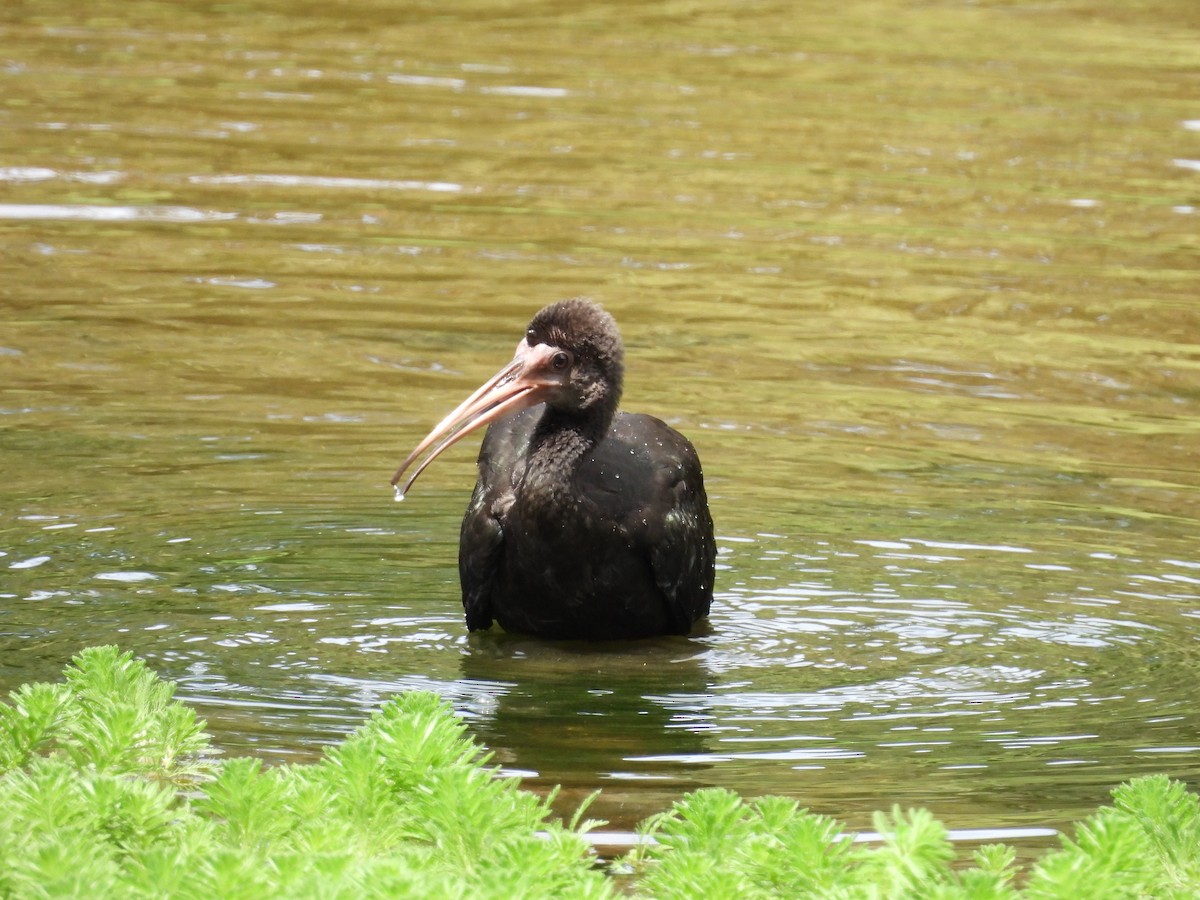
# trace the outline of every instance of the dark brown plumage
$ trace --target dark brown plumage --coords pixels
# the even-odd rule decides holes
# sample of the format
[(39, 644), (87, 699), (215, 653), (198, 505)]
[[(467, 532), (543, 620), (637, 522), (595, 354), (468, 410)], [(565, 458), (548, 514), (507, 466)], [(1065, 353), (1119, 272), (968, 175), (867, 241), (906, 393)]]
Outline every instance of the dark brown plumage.
[(655, 417), (617, 412), (623, 381), (623, 345), (613, 318), (596, 304), (581, 298), (548, 305), (533, 318), (512, 362), (469, 397), (419, 444), (393, 477), (394, 486), (418, 455), (437, 445), (404, 486), (404, 492), (435, 457), (468, 432), (489, 424), (479, 455), (479, 478), (462, 524), (459, 569), (468, 629), (484, 629), (496, 621), (507, 630), (550, 638), (611, 639), (685, 633), (710, 611), (715, 565), (715, 544), (699, 460), (689, 440)]

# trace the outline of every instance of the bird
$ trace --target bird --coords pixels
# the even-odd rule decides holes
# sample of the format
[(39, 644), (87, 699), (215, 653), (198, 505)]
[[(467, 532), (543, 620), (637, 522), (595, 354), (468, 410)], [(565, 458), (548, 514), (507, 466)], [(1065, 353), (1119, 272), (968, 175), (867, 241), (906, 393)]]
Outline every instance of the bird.
[[(401, 500), (430, 462), (463, 437), (487, 424), (478, 459), (478, 478), (460, 528), (459, 571), (466, 625), (472, 633), (498, 624), (506, 632), (547, 639), (598, 641), (687, 634), (710, 613), (715, 573), (716, 547), (700, 461), (692, 442), (659, 418), (617, 410), (623, 387), (624, 347), (616, 322), (600, 305), (583, 297), (550, 303), (534, 315), (511, 360), (433, 428), (402, 463), (390, 482)], [(413, 462), (433, 447), (402, 487), (399, 482)]]

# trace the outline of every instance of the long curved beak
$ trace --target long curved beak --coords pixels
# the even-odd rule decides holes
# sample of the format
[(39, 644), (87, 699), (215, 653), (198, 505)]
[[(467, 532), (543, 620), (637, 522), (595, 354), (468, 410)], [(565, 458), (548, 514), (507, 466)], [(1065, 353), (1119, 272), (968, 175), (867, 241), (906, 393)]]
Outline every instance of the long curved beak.
[(551, 369), (550, 362), (558, 349), (541, 344), (531, 347), (523, 340), (518, 346), (516, 355), (510, 363), (489, 379), (449, 414), (413, 449), (392, 477), (391, 484), (395, 488), (410, 465), (430, 447), (434, 448), (397, 491), (397, 499), (402, 498), (423, 471), (445, 450), (470, 433), (497, 420), (545, 401), (550, 393), (561, 384), (562, 379)]

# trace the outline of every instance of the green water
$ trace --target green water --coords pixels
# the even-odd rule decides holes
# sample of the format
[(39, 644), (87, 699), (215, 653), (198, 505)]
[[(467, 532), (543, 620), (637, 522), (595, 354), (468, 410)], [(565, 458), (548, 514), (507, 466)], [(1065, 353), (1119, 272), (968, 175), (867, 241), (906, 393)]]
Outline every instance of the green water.
[[(274, 761), (311, 759), (399, 689), (428, 686), (450, 698), (504, 766), (536, 787), (564, 784), (563, 809), (601, 786), (595, 812), (625, 826), (699, 784), (787, 794), (863, 828), (873, 808), (920, 802), (957, 828), (1063, 827), (1131, 776), (1162, 770), (1196, 787), (1200, 771), (1197, 629), (1200, 616), (1200, 18), (1192, 0), (1139, 3), (820, 3), (506, 4), (37, 2), (0, 9), (0, 688), (53, 677), (81, 646), (114, 642), (147, 658), (205, 716), (221, 747)], [(703, 459), (721, 553), (711, 625), (691, 638), (598, 648), (465, 633), (457, 590), (456, 531), (474, 479), (471, 446), (449, 452), (397, 506), (386, 480), (433, 423), (508, 358), (530, 315), (546, 302), (582, 293), (616, 315), (627, 340), (626, 408), (661, 415), (693, 439)]]

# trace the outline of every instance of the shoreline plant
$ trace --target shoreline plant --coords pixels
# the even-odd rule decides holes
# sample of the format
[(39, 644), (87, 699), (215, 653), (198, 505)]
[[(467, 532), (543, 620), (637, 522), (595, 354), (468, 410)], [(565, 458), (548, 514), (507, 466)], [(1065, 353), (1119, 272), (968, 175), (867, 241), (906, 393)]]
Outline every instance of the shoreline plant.
[(1035, 898), (1200, 896), (1200, 798), (1164, 775), (1140, 778), (1116, 788), (1113, 803), (1081, 822), (1063, 844), (1022, 871), (1012, 848), (998, 844), (976, 848), (965, 863), (937, 818), (923, 808), (876, 814), (875, 827), (885, 838), (874, 847), (844, 840), (845, 828), (782, 797), (743, 798), (724, 788), (702, 788), (642, 823), (639, 847), (608, 865), (597, 859), (585, 834), (603, 823), (583, 819), (587, 803), (568, 824), (554, 817), (551, 800), (521, 789), (516, 778), (501, 776), (446, 702), (433, 693), (411, 692), (390, 700), (359, 729), (313, 764), (266, 767), (251, 757), (219, 759), (193, 710), (174, 699), (175, 685), (156, 676), (143, 662), (112, 647), (94, 647), (76, 656), (60, 684), (24, 684), (0, 708), (0, 898), (89, 896), (233, 898), (290, 897), (583, 898), (638, 897)]

